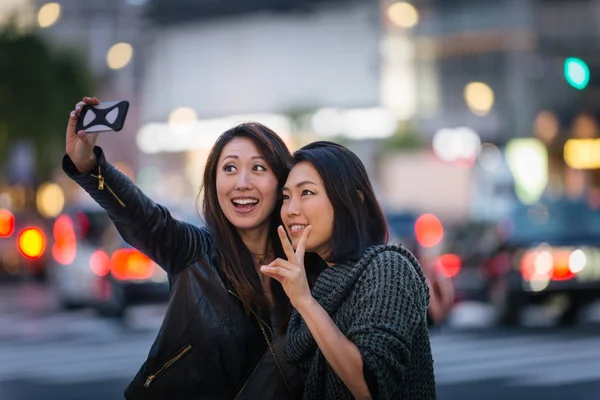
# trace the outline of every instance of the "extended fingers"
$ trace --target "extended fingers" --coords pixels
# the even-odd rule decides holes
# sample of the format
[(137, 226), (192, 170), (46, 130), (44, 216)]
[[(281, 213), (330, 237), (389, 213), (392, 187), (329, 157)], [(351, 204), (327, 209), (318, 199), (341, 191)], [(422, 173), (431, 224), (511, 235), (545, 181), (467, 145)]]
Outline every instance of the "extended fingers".
[(280, 225), (277, 230), (283, 249), (289, 261), (294, 261), (295, 257), (295, 253), (292, 245), (290, 242), (286, 232), (283, 226)]

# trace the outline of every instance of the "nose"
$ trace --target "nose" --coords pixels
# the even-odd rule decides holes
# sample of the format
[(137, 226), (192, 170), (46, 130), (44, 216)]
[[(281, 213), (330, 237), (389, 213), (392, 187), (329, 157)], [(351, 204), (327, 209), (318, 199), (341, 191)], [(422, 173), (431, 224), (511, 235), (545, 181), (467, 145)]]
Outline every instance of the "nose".
[(238, 180), (236, 185), (236, 189), (239, 190), (246, 190), (252, 188), (252, 185), (250, 173), (244, 169), (238, 175)]
[(301, 210), (297, 200), (290, 196), (290, 198), (288, 202), (287, 203), (287, 215), (290, 216), (297, 216), (301, 214)]

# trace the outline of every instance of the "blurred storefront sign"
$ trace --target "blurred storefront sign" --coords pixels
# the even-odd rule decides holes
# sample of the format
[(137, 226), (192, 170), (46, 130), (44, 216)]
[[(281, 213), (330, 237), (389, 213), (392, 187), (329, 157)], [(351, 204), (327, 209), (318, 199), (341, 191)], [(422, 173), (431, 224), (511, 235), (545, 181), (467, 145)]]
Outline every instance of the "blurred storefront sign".
[(564, 148), (564, 160), (568, 167), (575, 169), (596, 169), (600, 168), (600, 139), (570, 139), (566, 141)]

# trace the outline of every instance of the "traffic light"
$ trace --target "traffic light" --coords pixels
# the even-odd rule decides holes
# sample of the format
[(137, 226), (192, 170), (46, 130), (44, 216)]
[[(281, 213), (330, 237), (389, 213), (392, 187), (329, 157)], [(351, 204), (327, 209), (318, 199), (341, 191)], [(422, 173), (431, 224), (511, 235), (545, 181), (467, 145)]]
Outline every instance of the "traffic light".
[(570, 57), (565, 60), (564, 65), (564, 72), (565, 78), (570, 85), (576, 89), (581, 90), (585, 89), (589, 82), (590, 78), (590, 71), (588, 66), (583, 60), (574, 57)]

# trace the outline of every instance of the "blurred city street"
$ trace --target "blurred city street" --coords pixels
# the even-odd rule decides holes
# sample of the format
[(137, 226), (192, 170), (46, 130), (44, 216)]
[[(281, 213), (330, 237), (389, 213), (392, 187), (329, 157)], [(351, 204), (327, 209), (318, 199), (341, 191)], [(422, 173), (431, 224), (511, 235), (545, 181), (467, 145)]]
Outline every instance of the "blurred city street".
[[(291, 152), (321, 139), (343, 144), (361, 158), (386, 219), (391, 243), (400, 243), (413, 253), (427, 273), (437, 272), (447, 291), (444, 311), (453, 308), (441, 327), (430, 330), (439, 399), (600, 400), (600, 57), (600, 0), (260, 0), (199, 1), (195, 0), (0, 0), (0, 400), (59, 399), (122, 400), (124, 388), (145, 360), (163, 319), (173, 280), (140, 241), (117, 230), (104, 208), (119, 203), (124, 213), (144, 211), (125, 202), (132, 191), (115, 189), (100, 165), (79, 170), (99, 181), (84, 188), (68, 177), (79, 169), (64, 157), (76, 135), (64, 128), (70, 115), (88, 133), (101, 128), (97, 143), (107, 160), (155, 202), (167, 208), (175, 219), (197, 225), (207, 220), (199, 191), (204, 185), (204, 169), (219, 135), (242, 122), (257, 121), (277, 133)], [(83, 96), (94, 96), (104, 104), (72, 113)], [(186, 347), (162, 365), (167, 369), (188, 351)], [(429, 309), (432, 320), (446, 316), (434, 304)], [(91, 199), (107, 187), (109, 202)], [(106, 117), (104, 128), (93, 110)], [(95, 158), (88, 147), (83, 161)], [(40, 105), (32, 119), (32, 101)]]
[[(0, 287), (0, 400), (21, 400), (39, 398), (102, 400), (121, 399), (123, 389), (144, 360), (159, 326), (164, 310), (162, 306), (141, 306), (129, 311), (122, 322), (100, 319), (90, 311), (56, 312), (52, 309), (51, 295), (40, 285), (26, 285), (22, 287)], [(568, 329), (544, 326), (543, 318), (538, 315), (537, 325), (515, 329), (500, 329), (490, 324), (481, 326), (482, 314), (492, 313), (482, 305), (468, 304), (457, 307), (447, 326), (431, 333), (439, 400), (466, 399), (568, 399), (595, 400), (600, 390), (600, 325), (594, 322), (598, 315), (590, 315), (582, 320), (576, 328)], [(7, 307), (24, 295), (29, 299), (25, 307), (15, 308)]]

